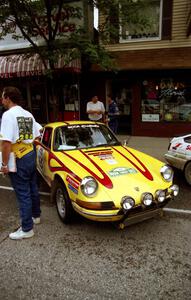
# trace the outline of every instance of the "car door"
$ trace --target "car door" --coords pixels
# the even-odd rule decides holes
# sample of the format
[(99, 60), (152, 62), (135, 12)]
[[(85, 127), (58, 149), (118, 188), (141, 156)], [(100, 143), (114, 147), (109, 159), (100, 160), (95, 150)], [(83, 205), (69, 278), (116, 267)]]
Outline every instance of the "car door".
[(49, 164), (49, 157), (51, 150), (51, 145), (53, 130), (51, 127), (45, 127), (41, 138), (41, 142), (37, 147), (37, 166), (38, 170), (48, 184), (49, 186), (51, 183), (52, 175), (50, 171)]
[(184, 138), (185, 146), (185, 155), (187, 160), (191, 160), (191, 136), (188, 136)]

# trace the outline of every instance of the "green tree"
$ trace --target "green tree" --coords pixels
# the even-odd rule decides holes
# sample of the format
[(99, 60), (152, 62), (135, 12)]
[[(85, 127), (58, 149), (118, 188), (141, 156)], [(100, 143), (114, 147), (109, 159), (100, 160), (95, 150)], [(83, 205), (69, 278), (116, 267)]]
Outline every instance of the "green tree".
[[(53, 76), (56, 64), (60, 57), (64, 57), (64, 59), (66, 66), (75, 58), (82, 57), (92, 62), (101, 64), (104, 68), (108, 68), (110, 61), (110, 57), (101, 45), (100, 45), (94, 41), (93, 27), (87, 17), (88, 13), (93, 14), (93, 3), (88, 1), (48, 0), (0, 0), (0, 39), (4, 39), (7, 34), (11, 34), (13, 39), (18, 40), (22, 38), (30, 42), (31, 47), (26, 49), (20, 49), (23, 51), (29, 56), (35, 53), (39, 54), (45, 68), (45, 74), (48, 80), (49, 92), (49, 102), (53, 102), (57, 103)], [(58, 105), (54, 105), (54, 114), (56, 120), (57, 110)], [(70, 22), (70, 19), (76, 20), (79, 25), (75, 25), (75, 22)]]
[[(31, 48), (27, 49), (27, 53), (32, 52), (39, 54), (43, 62), (46, 69), (50, 74), (54, 69), (55, 64), (58, 60), (58, 57), (64, 55), (65, 57), (66, 65), (73, 59), (82, 55), (89, 59), (93, 63), (99, 63), (103, 69), (111, 69), (111, 57), (102, 45), (119, 40), (119, 26), (128, 22), (138, 23), (143, 26), (150, 26), (147, 18), (139, 15), (139, 11), (153, 0), (85, 0), (81, 1), (77, 0), (6, 0), (0, 0), (0, 38), (3, 39), (6, 34), (11, 33), (13, 38), (16, 39), (23, 37), (30, 42)], [(69, 5), (75, 2), (83, 2), (83, 7), (86, 7), (85, 14), (86, 14), (89, 8), (93, 13), (93, 8), (97, 7), (99, 11), (105, 18), (98, 30), (100, 43), (93, 38), (93, 32), (90, 23), (87, 23), (87, 15), (84, 15), (83, 9), (79, 6), (74, 7)], [(81, 20), (84, 18), (85, 22), (81, 25), (71, 29), (70, 36), (64, 31), (60, 31), (60, 27), (66, 25), (70, 17)], [(11, 22), (16, 24), (20, 31), (20, 35), (12, 31)]]
[(149, 31), (156, 23), (156, 19), (151, 17), (152, 15), (152, 10), (156, 9), (157, 12), (160, 0), (107, 0), (109, 1), (101, 0), (95, 0), (94, 4), (99, 10), (101, 15), (105, 17), (102, 18), (102, 22), (99, 28), (99, 32), (100, 40), (105, 44), (118, 43), (120, 38), (124, 36), (123, 30), (119, 30), (122, 28), (126, 28), (130, 29), (136, 33), (137, 28), (139, 32), (144, 31)]
[[(47, 80), (49, 80), (50, 93), (49, 97), (51, 102), (55, 97), (53, 76), (56, 64), (58, 61), (59, 57), (63, 57), (67, 66), (74, 58), (81, 57), (89, 62), (99, 64), (104, 70), (112, 69), (114, 65), (112, 57), (104, 48), (104, 44), (114, 42), (118, 42), (119, 36), (119, 25), (128, 21), (132, 18), (135, 23), (140, 21), (137, 17), (138, 10), (150, 0), (85, 0), (81, 1), (61, 0), (0, 0), (0, 39), (4, 39), (7, 34), (11, 34), (13, 39), (19, 40), (21, 37), (30, 42), (31, 47), (26, 49), (22, 49), (28, 56), (35, 52), (39, 55), (45, 67)], [(99, 13), (104, 16), (104, 20), (98, 30), (99, 36), (99, 40), (94, 38), (94, 33), (92, 24), (87, 18), (89, 12), (93, 14), (94, 7), (99, 8)], [(79, 25), (75, 26), (69, 23), (70, 17), (78, 21)], [(55, 120), (57, 115), (57, 105), (55, 105), (54, 110)], [(142, 19), (141, 22), (146, 27), (146, 19)], [(70, 34), (64, 29), (70, 27)], [(15, 27), (20, 30), (15, 31)]]

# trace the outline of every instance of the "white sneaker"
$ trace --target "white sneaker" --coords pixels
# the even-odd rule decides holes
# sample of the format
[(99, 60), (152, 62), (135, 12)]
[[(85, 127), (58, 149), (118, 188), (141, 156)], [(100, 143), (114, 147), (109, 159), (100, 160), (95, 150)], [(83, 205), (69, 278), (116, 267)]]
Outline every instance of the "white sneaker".
[(41, 220), (40, 221), (40, 217), (35, 218), (33, 217), (32, 219), (34, 224), (36, 224), (34, 225), (40, 224)]
[(23, 231), (21, 227), (16, 231), (14, 232), (9, 234), (9, 238), (15, 240), (23, 239), (25, 238), (29, 238), (33, 237), (34, 233), (33, 229), (29, 230), (31, 231), (25, 232)]

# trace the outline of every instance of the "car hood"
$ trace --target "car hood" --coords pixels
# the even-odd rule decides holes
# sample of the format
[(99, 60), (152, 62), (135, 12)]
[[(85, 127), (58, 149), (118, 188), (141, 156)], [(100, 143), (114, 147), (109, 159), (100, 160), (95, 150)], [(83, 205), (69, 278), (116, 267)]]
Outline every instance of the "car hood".
[(102, 147), (90, 149), (76, 150), (59, 152), (55, 153), (56, 156), (60, 162), (64, 162), (64, 167), (80, 181), (86, 176), (92, 176), (103, 186), (108, 190), (112, 190), (116, 187), (119, 191), (124, 190), (131, 186), (141, 186), (144, 190), (148, 190), (147, 185), (151, 191), (152, 184), (155, 191), (156, 185), (160, 185), (161, 189), (163, 185), (165, 189), (167, 183), (162, 178), (160, 174), (160, 169), (164, 163), (159, 161), (156, 159), (143, 153), (131, 148), (123, 146), (117, 146), (113, 147)]

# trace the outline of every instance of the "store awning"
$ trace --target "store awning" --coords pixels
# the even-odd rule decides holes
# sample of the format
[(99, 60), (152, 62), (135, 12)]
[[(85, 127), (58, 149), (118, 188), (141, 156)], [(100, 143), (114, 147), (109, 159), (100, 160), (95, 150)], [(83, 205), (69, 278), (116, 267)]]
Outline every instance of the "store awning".
[[(45, 68), (38, 54), (35, 54), (29, 57), (23, 54), (18, 54), (16, 55), (0, 56), (0, 78), (22, 77), (31, 76), (39, 76), (45, 74)], [(63, 57), (58, 60), (57, 66), (56, 64), (56, 69), (62, 69), (65, 71), (69, 71), (73, 72), (78, 73), (81, 71), (81, 63), (80, 59), (76, 59), (67, 64), (66, 65), (66, 61)]]

